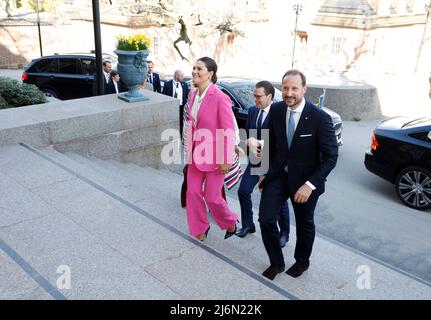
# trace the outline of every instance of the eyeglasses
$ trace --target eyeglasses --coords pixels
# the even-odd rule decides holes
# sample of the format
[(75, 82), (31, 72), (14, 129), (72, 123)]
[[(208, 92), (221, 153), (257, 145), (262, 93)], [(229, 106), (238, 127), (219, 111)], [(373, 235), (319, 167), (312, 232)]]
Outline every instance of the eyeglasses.
[(267, 95), (253, 95), (255, 99), (259, 99)]

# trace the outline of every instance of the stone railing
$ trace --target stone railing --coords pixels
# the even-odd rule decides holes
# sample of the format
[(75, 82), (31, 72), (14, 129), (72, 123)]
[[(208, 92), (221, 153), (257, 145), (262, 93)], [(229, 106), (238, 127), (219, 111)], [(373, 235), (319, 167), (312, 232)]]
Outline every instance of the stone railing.
[(123, 162), (132, 162), (139, 165), (146, 165), (159, 168), (161, 163), (160, 157), (161, 151), (167, 142), (161, 140), (162, 131), (169, 128), (179, 129), (178, 116), (178, 103), (175, 99), (146, 90), (145, 94), (151, 99), (147, 101), (134, 103), (127, 103), (118, 99), (115, 94), (36, 105), (0, 111), (0, 146), (23, 143), (36, 147), (52, 146), (60, 152), (73, 152), (86, 156), (92, 156), (103, 159), (113, 159)]
[[(369, 85), (341, 86), (317, 85), (311, 84), (307, 86), (306, 99), (316, 104), (319, 100), (319, 96), (323, 93), (323, 89), (326, 89), (324, 106), (329, 108), (339, 114), (343, 120), (357, 120), (378, 119), (382, 117), (382, 114), (377, 89), (373, 86)], [(281, 83), (277, 82), (273, 82), (274, 86), (281, 89)]]

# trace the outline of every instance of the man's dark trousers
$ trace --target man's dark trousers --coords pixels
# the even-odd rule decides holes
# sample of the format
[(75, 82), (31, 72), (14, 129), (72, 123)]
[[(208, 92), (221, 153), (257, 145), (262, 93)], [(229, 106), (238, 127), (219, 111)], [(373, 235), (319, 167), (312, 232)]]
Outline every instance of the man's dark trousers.
[[(251, 195), (259, 179), (259, 175), (251, 175), (251, 170), (252, 168), (250, 164), (248, 164), (241, 181), (240, 186), (238, 190), (238, 196), (240, 201), (241, 211), (241, 216), (242, 228), (250, 227), (254, 227), (252, 205)], [(289, 238), (290, 228), (289, 209), (286, 200), (282, 205), (279, 211), (279, 217), (275, 218), (278, 220), (278, 224), (280, 228), (280, 233)]]
[(279, 242), (280, 236), (276, 223), (277, 215), (282, 205), (290, 198), (294, 210), (297, 240), (295, 250), (294, 257), (297, 262), (305, 266), (309, 266), (309, 258), (311, 255), (315, 235), (314, 212), (319, 195), (313, 191), (307, 202), (303, 204), (299, 204), (293, 201), (294, 193), (289, 187), (287, 181), (287, 173), (283, 172), (280, 176), (276, 177), (263, 188), (259, 212), (259, 219), (264, 245), (269, 256), (271, 266), (281, 267), (285, 265), (281, 247)]

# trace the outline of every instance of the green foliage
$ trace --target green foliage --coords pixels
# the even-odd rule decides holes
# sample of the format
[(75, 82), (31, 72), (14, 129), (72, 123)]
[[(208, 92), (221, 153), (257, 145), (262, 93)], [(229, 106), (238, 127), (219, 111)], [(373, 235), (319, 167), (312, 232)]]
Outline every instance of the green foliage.
[(24, 106), (43, 103), (47, 101), (45, 96), (35, 85), (27, 84), (22, 83), (16, 80), (10, 79), (11, 78), (0, 77), (0, 109), (19, 107)]
[(352, 120), (353, 121), (357, 122), (361, 121), (361, 118), (357, 117), (353, 117)]
[(4, 109), (8, 107), (8, 104), (6, 100), (0, 95), (0, 109)]

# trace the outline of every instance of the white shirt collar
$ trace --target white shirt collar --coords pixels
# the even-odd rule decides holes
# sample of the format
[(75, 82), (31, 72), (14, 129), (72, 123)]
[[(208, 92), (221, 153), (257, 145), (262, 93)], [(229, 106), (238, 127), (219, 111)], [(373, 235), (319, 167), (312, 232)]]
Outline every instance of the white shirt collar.
[(211, 86), (211, 82), (207, 87), (202, 93), (203, 94), (199, 96), (199, 88), (196, 89), (197, 92), (196, 93), (192, 108), (191, 112), (194, 120), (197, 121), (197, 115), (200, 108), (202, 102), (208, 90)]
[(259, 110), (261, 110), (267, 114), (269, 113), (271, 107), (273, 102), (271, 102), (270, 105), (269, 105), (265, 108), (261, 109), (260, 107)]
[[(303, 113), (302, 112), (305, 106), (305, 99), (304, 97), (300, 103), (299, 103), (298, 107), (294, 110), (293, 111), (299, 113)], [(288, 108), (289, 112), (290, 110), (291, 112), (292, 110), (289, 106)]]

